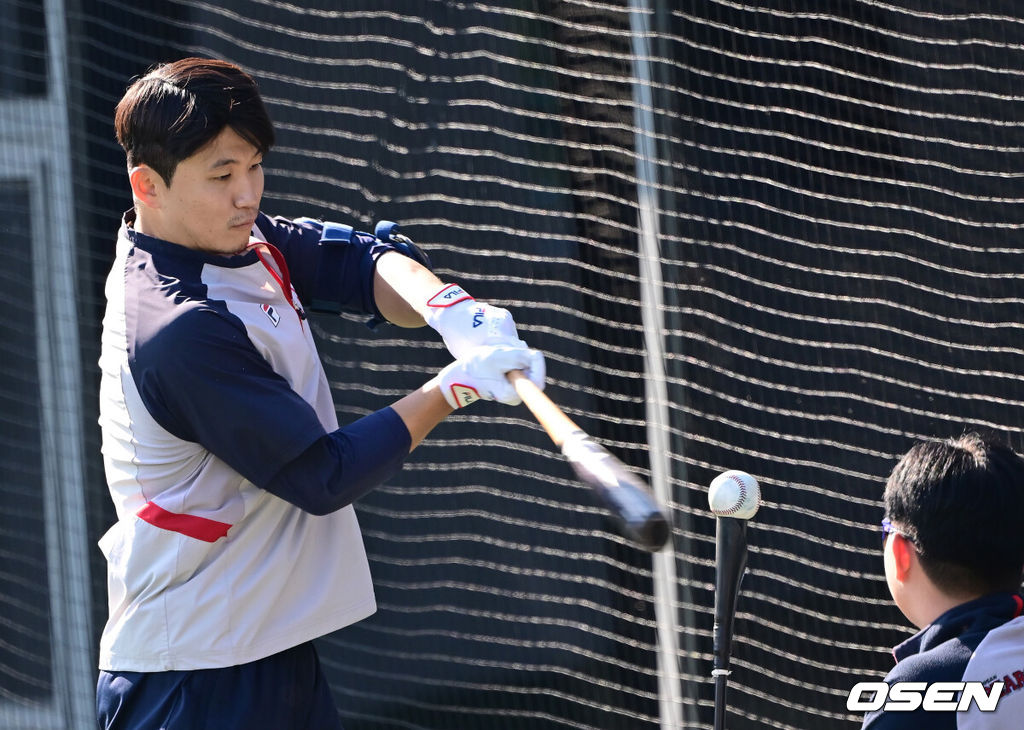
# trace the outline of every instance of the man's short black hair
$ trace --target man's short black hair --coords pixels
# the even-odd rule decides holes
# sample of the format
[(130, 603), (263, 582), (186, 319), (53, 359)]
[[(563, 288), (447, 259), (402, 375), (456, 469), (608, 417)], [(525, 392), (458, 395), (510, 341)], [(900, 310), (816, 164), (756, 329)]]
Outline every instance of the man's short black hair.
[(225, 127), (229, 127), (264, 154), (274, 145), (274, 130), (254, 79), (236, 65), (220, 60), (201, 58), (187, 58), (155, 67), (146, 75), (130, 84), (115, 111), (115, 128), (118, 141), (125, 150), (129, 169), (144, 164), (152, 168), (169, 186), (177, 165), (213, 140)]
[(884, 494), (886, 515), (916, 545), (923, 570), (940, 589), (952, 595), (979, 595), (1000, 590), (1018, 591), (1024, 569), (1024, 459), (998, 440), (972, 432), (955, 439), (920, 442), (910, 449), (897, 464), (887, 481)]

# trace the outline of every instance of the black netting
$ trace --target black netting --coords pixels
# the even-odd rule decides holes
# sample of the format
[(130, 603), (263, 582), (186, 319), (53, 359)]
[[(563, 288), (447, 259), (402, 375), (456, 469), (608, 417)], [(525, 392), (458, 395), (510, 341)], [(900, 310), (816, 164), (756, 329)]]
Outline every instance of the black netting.
[[(396, 220), (428, 251), (442, 277), (514, 312), (524, 339), (547, 352), (551, 394), (582, 427), (649, 478), (648, 426), (640, 188), (656, 190), (664, 342), (681, 682), (686, 726), (710, 728), (714, 532), (706, 486), (723, 469), (741, 468), (760, 478), (766, 502), (749, 529), (750, 561), (739, 605), (729, 694), (730, 728), (855, 728), (860, 719), (844, 706), (854, 682), (880, 678), (892, 663), (888, 651), (910, 628), (888, 598), (880, 558), (880, 486), (895, 460), (918, 436), (951, 436), (970, 426), (988, 428), (1024, 449), (1017, 379), (1024, 367), (1019, 286), (1024, 205), (1024, 14), (1014, 2), (611, 2), (407, 3), (360, 0), (295, 4), (276, 0), (132, 2), (81, 0), (68, 6), (70, 96), (75, 168), (91, 532), (98, 536), (112, 519), (99, 462), (95, 396), (99, 312), (119, 214), (132, 204), (110, 115), (127, 82), (152, 64), (188, 55), (215, 55), (238, 63), (259, 78), (280, 144), (267, 158), (266, 212), (330, 218), (368, 230), (381, 218)], [(619, 536), (525, 410), (483, 404), (440, 425), (399, 477), (358, 504), (381, 607), (376, 615), (321, 642), (346, 728), (656, 728), (659, 723), (658, 642), (651, 559)], [(314, 323), (342, 422), (381, 407), (422, 382), (449, 358), (434, 332), (386, 328), (374, 334), (354, 320)], [(46, 93), (31, 57), (46, 52), (40, 40), (5, 65), (30, 93)], [(93, 624), (105, 617), (102, 563), (94, 552)], [(637, 149), (654, 149), (647, 173), (637, 165)]]

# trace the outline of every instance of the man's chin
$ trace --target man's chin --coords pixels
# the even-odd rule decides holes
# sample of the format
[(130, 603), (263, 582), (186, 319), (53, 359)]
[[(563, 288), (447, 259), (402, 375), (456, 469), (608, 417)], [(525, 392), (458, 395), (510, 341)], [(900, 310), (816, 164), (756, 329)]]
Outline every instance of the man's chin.
[(250, 228), (237, 226), (231, 228), (228, 235), (221, 243), (220, 252), (226, 255), (232, 255), (243, 252), (248, 246), (250, 239)]

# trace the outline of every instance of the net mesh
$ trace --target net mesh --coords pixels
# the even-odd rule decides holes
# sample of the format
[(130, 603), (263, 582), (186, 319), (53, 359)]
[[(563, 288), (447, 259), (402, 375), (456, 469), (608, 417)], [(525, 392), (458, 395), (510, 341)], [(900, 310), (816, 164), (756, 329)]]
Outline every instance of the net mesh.
[[(707, 485), (719, 471), (743, 468), (761, 481), (765, 503), (747, 531), (751, 555), (739, 602), (729, 692), (730, 728), (855, 728), (861, 719), (844, 704), (854, 682), (881, 678), (891, 665), (889, 649), (911, 630), (888, 597), (878, 549), (881, 483), (915, 437), (950, 436), (970, 426), (991, 429), (1022, 450), (1022, 404), (1013, 384), (1024, 367), (1021, 339), (1024, 115), (1024, 14), (1015, 2), (757, 2), (396, 2), (172, 1), (160, 3), (78, 0), (67, 13), (78, 220), (83, 242), (79, 251), (90, 533), (98, 537), (112, 520), (98, 460), (94, 390), (101, 292), (119, 211), (131, 205), (109, 117), (128, 80), (154, 63), (196, 53), (234, 60), (258, 78), (280, 141), (266, 161), (265, 212), (339, 220), (369, 231), (380, 218), (396, 220), (430, 255), (440, 276), (514, 312), (523, 339), (547, 353), (550, 395), (586, 430), (647, 479), (655, 458), (668, 460), (675, 580), (671, 616), (655, 614), (652, 560), (621, 538), (525, 410), (483, 404), (451, 417), (418, 449), (402, 474), (357, 504), (379, 597), (377, 614), (320, 642), (346, 728), (656, 728), (659, 722), (658, 629), (677, 622), (684, 727), (712, 726), (711, 644), (715, 524), (707, 509)], [(398, 399), (449, 361), (433, 331), (367, 328), (352, 318), (313, 322), (342, 422)], [(649, 454), (639, 192), (655, 189), (669, 453)], [(98, 630), (105, 619), (103, 566), (93, 551), (91, 620)], [(0, 650), (0, 675), (20, 664), (18, 645)], [(14, 689), (4, 708), (38, 701)], [(637, 149), (653, 150), (647, 166), (637, 166)]]

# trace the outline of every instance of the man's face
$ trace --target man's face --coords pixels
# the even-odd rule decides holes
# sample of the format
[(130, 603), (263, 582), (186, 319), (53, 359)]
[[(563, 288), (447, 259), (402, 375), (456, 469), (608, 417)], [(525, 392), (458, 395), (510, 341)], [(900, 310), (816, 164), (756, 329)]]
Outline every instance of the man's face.
[(259, 150), (227, 126), (223, 131), (208, 144), (178, 164), (169, 187), (164, 188), (159, 214), (161, 238), (186, 247), (213, 253), (230, 254), (243, 250), (248, 243), (250, 231), (257, 215), (264, 187), (262, 156)]

